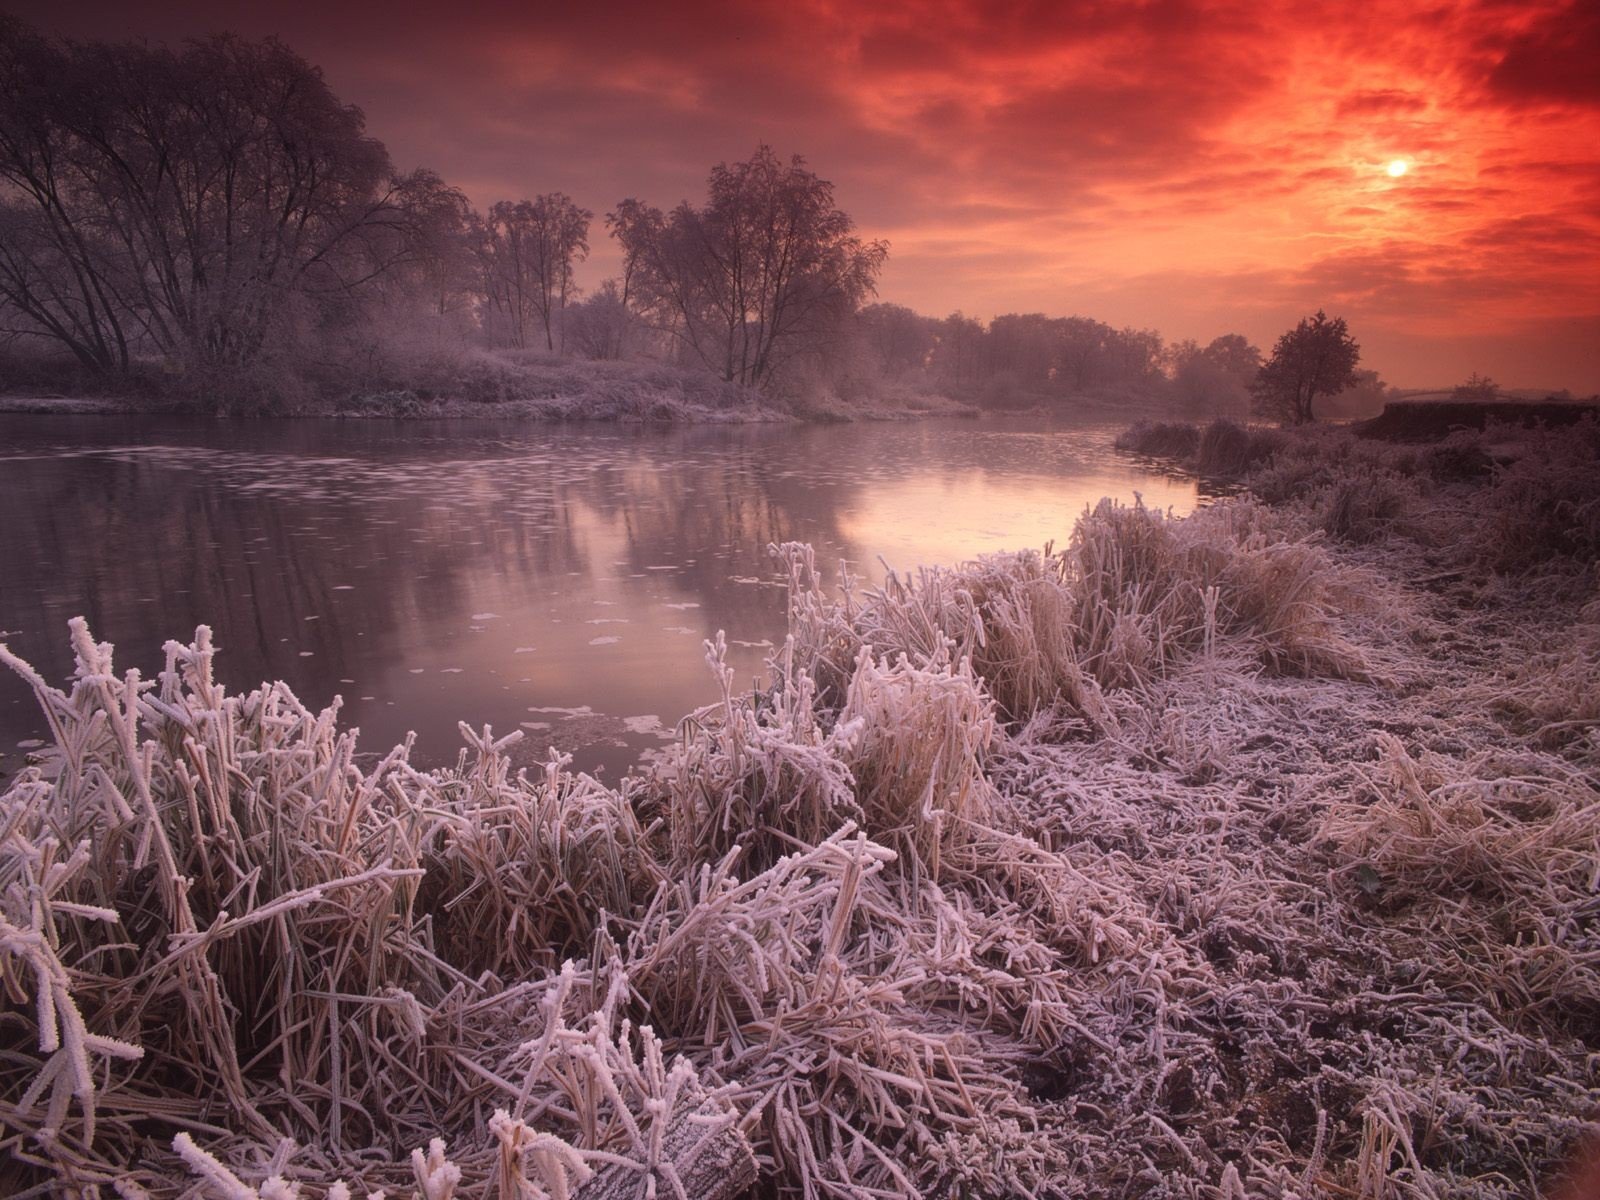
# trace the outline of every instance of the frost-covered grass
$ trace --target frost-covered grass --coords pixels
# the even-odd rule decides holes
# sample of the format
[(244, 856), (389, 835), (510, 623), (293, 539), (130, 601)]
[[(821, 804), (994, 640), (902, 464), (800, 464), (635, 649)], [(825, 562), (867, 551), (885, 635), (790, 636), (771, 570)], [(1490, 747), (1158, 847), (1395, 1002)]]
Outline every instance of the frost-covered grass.
[[(760, 690), (736, 692), (717, 643), (707, 648), (723, 699), (686, 720), (665, 758), (613, 790), (564, 766), (513, 772), (506, 739), (469, 729), (456, 767), (421, 773), (402, 746), (372, 761), (330, 711), (310, 712), (280, 683), (230, 697), (214, 681), (209, 633), (169, 646), (167, 670), (143, 683), (74, 622), (77, 675), (63, 692), (4, 655), (35, 687), (56, 743), (0, 797), (0, 977), (7, 991), (0, 1072), (5, 1192), (173, 1196), (544, 1196), (678, 1193), (677, 1156), (690, 1134), (725, 1150), (746, 1138), (767, 1196), (1522, 1197), (1593, 1127), (1600, 1034), (1600, 814), (1594, 568), (1582, 533), (1548, 535), (1539, 581), (1495, 573), (1502, 530), (1484, 513), (1526, 514), (1524, 530), (1588, 516), (1566, 481), (1539, 492), (1519, 476), (1436, 484), (1417, 463), (1328, 445), (1343, 465), (1275, 506), (1240, 497), (1180, 519), (1106, 503), (1085, 514), (1065, 547), (893, 577), (879, 590), (827, 589), (806, 546), (777, 548), (790, 580), (790, 633)], [(1399, 513), (1339, 489), (1369, 475), (1397, 489)]]

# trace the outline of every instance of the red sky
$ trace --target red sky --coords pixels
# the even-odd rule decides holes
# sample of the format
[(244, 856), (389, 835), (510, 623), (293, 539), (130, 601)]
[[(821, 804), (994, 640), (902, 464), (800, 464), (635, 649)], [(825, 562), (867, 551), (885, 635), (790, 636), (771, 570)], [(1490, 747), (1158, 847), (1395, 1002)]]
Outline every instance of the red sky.
[[(1262, 346), (1317, 306), (1347, 317), (1370, 365), (1400, 387), (1456, 383), (1476, 369), (1508, 385), (1600, 391), (1600, 1), (1283, 4), (1070, 2), (1050, 4), (775, 2), (548, 5), (506, 2), (419, 6), (353, 4), (22, 0), (10, 9), (41, 28), (74, 36), (169, 40), (225, 28), (254, 36), (275, 33), (324, 69), (339, 96), (361, 106), (400, 166), (432, 166), (480, 204), (559, 189), (601, 216), (625, 195), (665, 206), (700, 195), (711, 163), (747, 157), (759, 142), (807, 157), (866, 235), (892, 243), (879, 295), (932, 314), (1037, 311), (1157, 328), (1170, 339), (1244, 332)], [(617, 263), (597, 218), (583, 281), (595, 283)]]

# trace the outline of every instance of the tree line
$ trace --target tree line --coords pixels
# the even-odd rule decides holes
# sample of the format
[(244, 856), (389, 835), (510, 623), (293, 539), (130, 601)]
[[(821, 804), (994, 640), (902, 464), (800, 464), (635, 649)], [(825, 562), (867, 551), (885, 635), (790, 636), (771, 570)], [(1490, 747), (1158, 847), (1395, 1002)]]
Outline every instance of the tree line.
[[(1087, 317), (1008, 313), (985, 323), (958, 313), (939, 319), (872, 299), (889, 247), (860, 236), (826, 180), (762, 145), (749, 160), (713, 168), (704, 202), (663, 210), (629, 197), (603, 218), (621, 254), (621, 275), (582, 295), (574, 271), (590, 252), (593, 214), (559, 191), (475, 210), (462, 193), (428, 169), (399, 172), (357, 108), (338, 100), (317, 68), (274, 38), (256, 42), (225, 34), (169, 46), (54, 40), (0, 13), (0, 338), (65, 354), (84, 372), (108, 378), (157, 369), (169, 386), (220, 395), (255, 380), (268, 392), (296, 373), (320, 368), (337, 381), (341, 364), (386, 353), (417, 330), (464, 345), (595, 358), (662, 357), (768, 393), (814, 387), (848, 399), (890, 386), (932, 389), (993, 404), (1036, 403), (1097, 388), (1160, 385), (1191, 409), (1241, 404), (1269, 378), (1286, 387), (1279, 353), (1267, 361), (1239, 334), (1167, 345), (1155, 330), (1113, 327)], [(1309, 399), (1282, 415), (1305, 420)]]

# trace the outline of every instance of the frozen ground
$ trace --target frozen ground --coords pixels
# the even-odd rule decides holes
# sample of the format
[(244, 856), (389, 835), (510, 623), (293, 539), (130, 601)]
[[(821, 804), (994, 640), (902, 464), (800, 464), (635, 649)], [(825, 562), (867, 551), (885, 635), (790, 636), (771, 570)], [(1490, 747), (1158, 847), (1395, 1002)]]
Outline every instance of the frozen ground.
[(788, 546), (791, 633), (760, 690), (739, 694), (710, 647), (723, 692), (648, 771), (612, 790), (562, 768), (513, 774), (506, 740), (470, 730), (457, 768), (420, 774), (397, 751), (363, 770), (333, 715), (308, 712), (280, 685), (229, 699), (213, 684), (208, 640), (169, 647), (169, 670), (143, 692), (80, 627), (78, 682), (64, 695), (35, 680), (57, 737), (0, 801), (0, 949), (10, 996), (0, 1082), (10, 1192), (119, 1185), (124, 1194), (329, 1197), (381, 1187), (405, 1196), (668, 1194), (696, 1151), (748, 1140), (766, 1196), (1501, 1197), (1532, 1195), (1594, 1127), (1600, 1042), (1600, 764), (1599, 439), (1588, 427), (1493, 457), (1471, 439), (1404, 451), (1325, 434), (1276, 443), (1256, 459), (1245, 496), (1173, 521), (1139, 508), (1098, 507), (1059, 555), (1002, 555), (841, 598), (818, 587), (808, 549)]

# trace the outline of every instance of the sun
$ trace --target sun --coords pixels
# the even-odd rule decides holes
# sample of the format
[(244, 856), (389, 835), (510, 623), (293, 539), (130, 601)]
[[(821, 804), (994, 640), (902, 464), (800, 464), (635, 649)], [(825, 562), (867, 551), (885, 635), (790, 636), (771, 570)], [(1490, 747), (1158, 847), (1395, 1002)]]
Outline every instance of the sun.
[(1387, 163), (1385, 170), (1390, 177), (1397, 178), (1404, 176), (1409, 171), (1409, 165), (1407, 161), (1402, 159), (1396, 159)]

